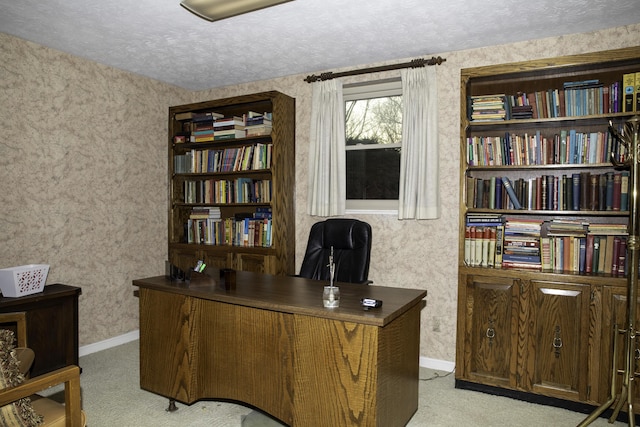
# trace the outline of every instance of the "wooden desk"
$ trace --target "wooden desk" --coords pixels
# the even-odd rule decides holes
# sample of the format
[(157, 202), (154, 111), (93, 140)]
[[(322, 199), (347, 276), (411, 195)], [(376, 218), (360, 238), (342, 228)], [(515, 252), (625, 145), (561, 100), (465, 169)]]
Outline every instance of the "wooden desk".
[(72, 364), (79, 365), (78, 310), (78, 298), (81, 292), (81, 288), (60, 284), (45, 285), (43, 292), (19, 297), (0, 297), (0, 313), (26, 311), (27, 333), (27, 345), (34, 350), (36, 357), (32, 366), (31, 376), (37, 376)]
[[(132, 281), (139, 289), (140, 319), (140, 376), (141, 388), (187, 404), (206, 398), (235, 400), (254, 406), (292, 426), (405, 426), (417, 409), (418, 395), (420, 310), (427, 291), (339, 283), (341, 294), (340, 308), (326, 310), (322, 305), (323, 282), (294, 277), (274, 276), (238, 271), (236, 289), (226, 291), (212, 283), (187, 284), (157, 277)], [(384, 300), (381, 308), (365, 312), (359, 304), (362, 297)]]

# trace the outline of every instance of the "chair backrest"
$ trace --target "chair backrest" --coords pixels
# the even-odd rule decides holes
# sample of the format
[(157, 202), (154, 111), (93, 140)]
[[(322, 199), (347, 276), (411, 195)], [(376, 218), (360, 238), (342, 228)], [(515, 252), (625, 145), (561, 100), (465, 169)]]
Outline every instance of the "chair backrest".
[(328, 265), (331, 250), (333, 246), (335, 269), (335, 282), (368, 283), (372, 234), (371, 227), (368, 223), (356, 219), (336, 218), (331, 218), (313, 225), (310, 230), (308, 243), (299, 276), (319, 280), (330, 280)]

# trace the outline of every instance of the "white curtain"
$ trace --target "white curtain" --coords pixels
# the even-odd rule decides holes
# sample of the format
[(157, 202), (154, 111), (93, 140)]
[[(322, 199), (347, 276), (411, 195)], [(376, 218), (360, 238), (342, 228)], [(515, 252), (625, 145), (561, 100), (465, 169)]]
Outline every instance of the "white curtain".
[(334, 79), (313, 84), (309, 162), (308, 201), (308, 214), (318, 216), (328, 216), (343, 215), (345, 211), (346, 196), (345, 157), (345, 115), (341, 81)]
[(398, 219), (439, 219), (440, 213), (439, 177), (438, 164), (437, 94), (436, 72), (435, 67), (426, 67), (401, 70), (403, 106), (403, 121)]

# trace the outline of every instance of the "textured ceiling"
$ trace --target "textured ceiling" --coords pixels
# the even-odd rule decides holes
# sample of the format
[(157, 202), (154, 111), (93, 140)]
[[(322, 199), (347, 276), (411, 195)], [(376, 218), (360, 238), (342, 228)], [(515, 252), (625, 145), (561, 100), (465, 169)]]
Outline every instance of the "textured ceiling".
[(202, 20), (181, 7), (178, 0), (0, 0), (0, 31), (101, 63), (190, 89), (199, 90), (296, 74), (303, 74), (406, 58), (425, 57), (444, 52), (616, 27), (640, 22), (639, 0), (538, 0), (534, 1), (480, 0), (298, 0), (217, 22)]

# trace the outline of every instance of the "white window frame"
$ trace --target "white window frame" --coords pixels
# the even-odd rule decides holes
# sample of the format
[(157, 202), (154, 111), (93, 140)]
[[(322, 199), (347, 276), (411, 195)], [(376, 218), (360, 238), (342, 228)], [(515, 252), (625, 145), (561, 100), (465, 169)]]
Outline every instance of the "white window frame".
[[(345, 103), (351, 101), (402, 95), (402, 83), (400, 78), (394, 78), (370, 82), (366, 82), (344, 85), (343, 90), (343, 98)], [(346, 199), (346, 214), (367, 214), (398, 215), (398, 200), (378, 200), (374, 199), (366, 200), (362, 200)], [(346, 146), (346, 151), (365, 149), (366, 148), (360, 145)], [(394, 144), (385, 144), (385, 148), (401, 148), (401, 143)]]

